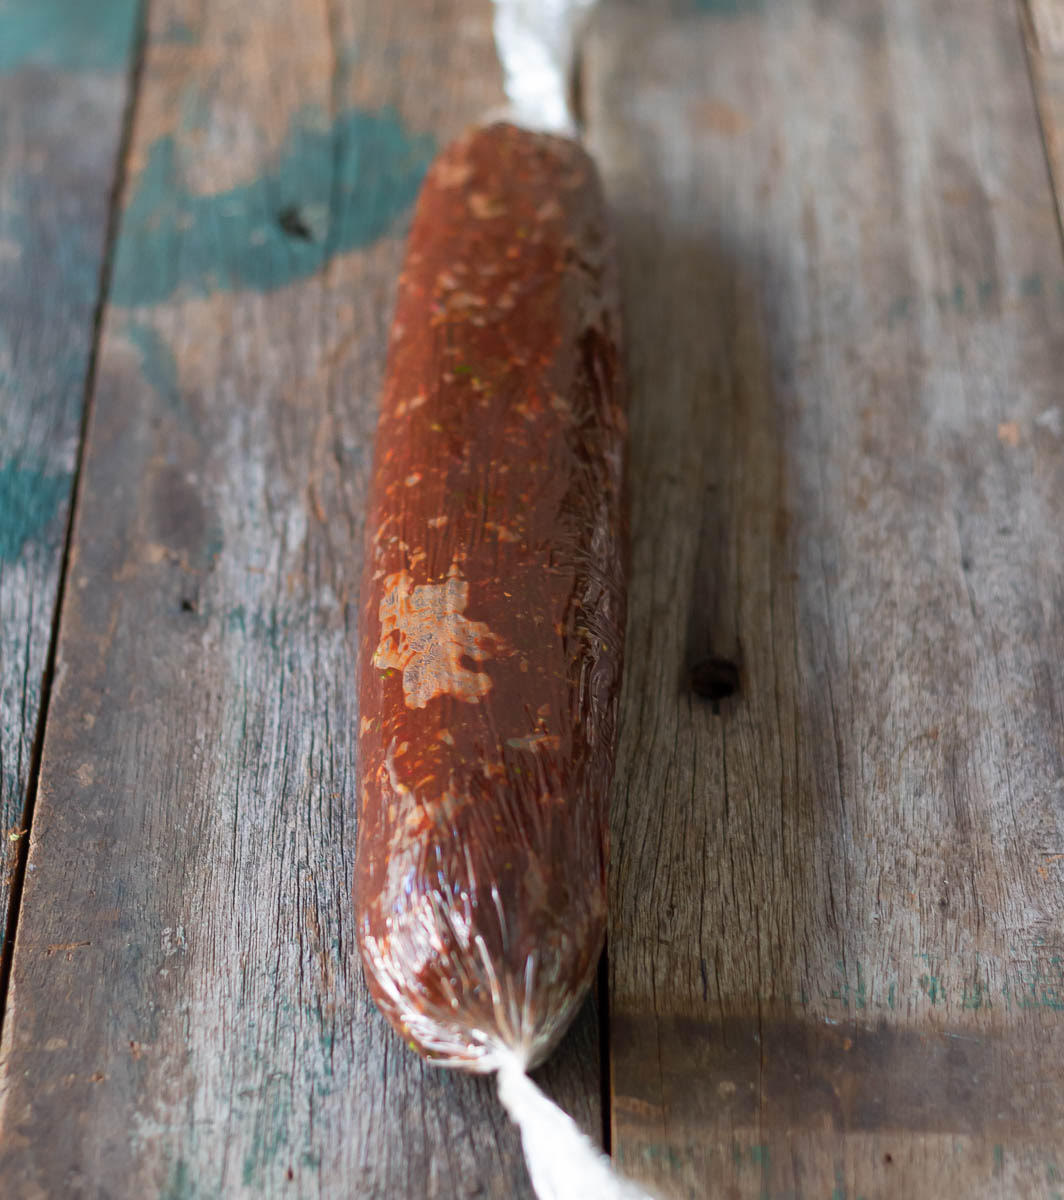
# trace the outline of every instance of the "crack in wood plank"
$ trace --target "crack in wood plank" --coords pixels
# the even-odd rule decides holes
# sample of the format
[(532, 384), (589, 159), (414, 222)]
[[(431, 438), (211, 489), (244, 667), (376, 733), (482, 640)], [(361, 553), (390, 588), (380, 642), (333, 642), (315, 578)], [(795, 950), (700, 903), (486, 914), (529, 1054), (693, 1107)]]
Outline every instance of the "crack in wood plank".
[(74, 5), (58, 3), (30, 11), (0, 11), (0, 102), (5, 126), (0, 148), (0, 395), (5, 415), (0, 424), (0, 827), (6, 828), (6, 868), (0, 881), (0, 1028), (2, 1032), (35, 804), (83, 445), (109, 264), (129, 102), (135, 91), (138, 14), (137, 0), (108, 0), (96, 14), (91, 33), (79, 29)]

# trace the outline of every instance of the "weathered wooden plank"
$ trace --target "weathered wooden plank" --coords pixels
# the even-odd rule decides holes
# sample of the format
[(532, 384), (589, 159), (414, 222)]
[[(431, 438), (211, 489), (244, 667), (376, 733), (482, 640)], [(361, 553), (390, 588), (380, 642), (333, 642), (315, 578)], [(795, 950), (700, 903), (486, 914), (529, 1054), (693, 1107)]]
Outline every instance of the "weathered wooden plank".
[[(615, 10), (597, 28), (583, 72), (590, 124), (620, 225), (633, 379), (633, 576), (621, 761), (616, 789), (610, 997), (614, 1149), (624, 1167), (672, 1197), (1052, 1196), (1064, 1167), (1064, 1103), (1057, 1071), (1064, 1045), (1064, 797), (1062, 791), (1064, 400), (1064, 270), (1015, 9), (984, 0), (922, 5), (914, 0), (749, 1), (666, 17)], [(740, 694), (713, 707), (685, 688), (686, 667), (710, 653), (739, 663)]]
[[(404, 1196), (529, 1195), (517, 1139), (494, 1100), (492, 1083), (431, 1071), (403, 1047), (368, 1003), (355, 950), (350, 892), (354, 837), (356, 596), (369, 450), (393, 289), (409, 205), (435, 146), (501, 98), (487, 2), (260, 2), (251, 21), (244, 5), (158, 0), (153, 6), (84, 471), (3, 1053), (2, 1178), (19, 1196)], [(597, 1027), (590, 1009), (543, 1078), (550, 1091), (592, 1131), (599, 1124)]]
[(1024, 25), (1031, 71), (1042, 125), (1047, 157), (1052, 176), (1062, 231), (1064, 231), (1064, 0), (1028, 0), (1023, 10)]
[(1045, 54), (1056, 56), (1064, 55), (1064, 7), (1059, 0), (1027, 0), (1027, 11), (1030, 17), (1038, 49)]
[(12, 884), (17, 875), (65, 537), (97, 303), (137, 11), (136, 0), (107, 0), (94, 6), (91, 34), (82, 18), (86, 8), (76, 0), (45, 0), (33, 6), (0, 0), (0, 839), (0, 929), (7, 929)]

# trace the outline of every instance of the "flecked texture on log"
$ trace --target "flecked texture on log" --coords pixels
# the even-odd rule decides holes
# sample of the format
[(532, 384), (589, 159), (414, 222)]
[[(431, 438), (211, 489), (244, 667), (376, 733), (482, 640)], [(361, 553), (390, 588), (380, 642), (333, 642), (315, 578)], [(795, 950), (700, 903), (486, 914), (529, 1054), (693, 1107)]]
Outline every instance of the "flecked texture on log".
[(599, 184), (591, 159), (572, 141), (498, 124), (466, 134), (436, 159), (421, 194), (402, 275), (379, 426), (363, 585), (360, 684), (361, 813), (356, 874), (360, 940), (372, 992), (393, 1025), (425, 1055), (471, 1069), (490, 1069), (492, 1047), (502, 1042), (538, 1062), (559, 1038), (592, 977), (606, 925), (606, 794), (612, 767), (624, 627), (623, 494), (624, 417), (614, 259)]

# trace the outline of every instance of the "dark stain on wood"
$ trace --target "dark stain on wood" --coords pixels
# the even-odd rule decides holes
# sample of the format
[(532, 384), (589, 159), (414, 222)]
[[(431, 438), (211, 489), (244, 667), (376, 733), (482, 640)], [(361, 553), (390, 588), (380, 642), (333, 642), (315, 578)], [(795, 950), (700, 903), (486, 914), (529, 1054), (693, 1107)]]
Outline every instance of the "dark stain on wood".
[[(614, 1059), (625, 1090), (615, 1092), (614, 1102), (627, 1136), (640, 1137), (640, 1114), (654, 1114), (646, 1128), (653, 1132), (658, 1119), (696, 1132), (703, 1120), (739, 1128), (785, 1131), (829, 1129), (837, 1133), (947, 1134), (1003, 1140), (1040, 1128), (1050, 1132), (1064, 1116), (1064, 1106), (1047, 1082), (1033, 1088), (1031, 1078), (1011, 1068), (1024, 1044), (1004, 1030), (898, 1028), (883, 1021), (870, 1028), (846, 1020), (832, 1024), (789, 1018), (732, 1017), (715, 1023), (677, 1017), (662, 1019), (615, 1014), (612, 1019)], [(651, 1043), (661, 1046), (661, 1057), (644, 1052)]]
[(152, 489), (154, 535), (157, 540), (179, 556), (189, 556), (198, 561), (203, 556), (207, 539), (208, 518), (196, 483), (189, 480), (184, 469), (177, 465), (167, 465), (155, 472)]
[(734, 661), (716, 656), (710, 656), (696, 662), (690, 669), (690, 685), (693, 692), (703, 700), (718, 701), (733, 695), (739, 688), (739, 669)]

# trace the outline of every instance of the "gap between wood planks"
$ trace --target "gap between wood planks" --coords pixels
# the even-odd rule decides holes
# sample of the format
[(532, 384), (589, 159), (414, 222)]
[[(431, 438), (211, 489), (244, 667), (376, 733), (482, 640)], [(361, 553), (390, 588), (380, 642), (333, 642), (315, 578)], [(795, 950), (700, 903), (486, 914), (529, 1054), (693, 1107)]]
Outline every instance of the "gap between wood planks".
[(34, 734), (27, 788), (14, 862), (11, 872), (8, 916), (0, 958), (0, 1032), (2, 1036), (7, 1009), (8, 988), (14, 955), (39, 782), (44, 739), (55, 667), (61, 617), (69, 570), (72, 541), (77, 517), (81, 475), (95, 386), (98, 352), (121, 213), (121, 202), (128, 170), (128, 156), (143, 65), (147, 31), (147, 0), (139, 0), (133, 48), (126, 72), (127, 90), (108, 201), (108, 218), (92, 322), (91, 348), (83, 387), (81, 417), (71, 489), (71, 498), (65, 533), (37, 721)]

